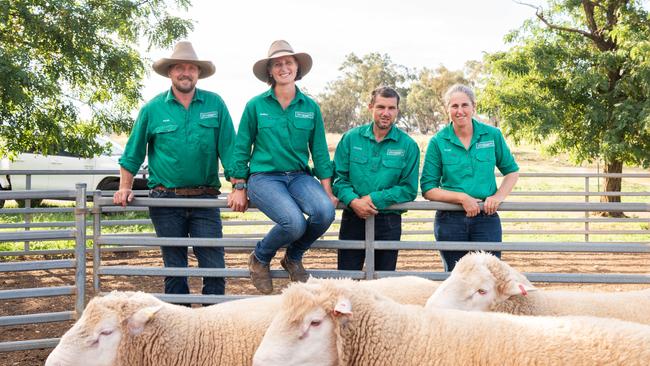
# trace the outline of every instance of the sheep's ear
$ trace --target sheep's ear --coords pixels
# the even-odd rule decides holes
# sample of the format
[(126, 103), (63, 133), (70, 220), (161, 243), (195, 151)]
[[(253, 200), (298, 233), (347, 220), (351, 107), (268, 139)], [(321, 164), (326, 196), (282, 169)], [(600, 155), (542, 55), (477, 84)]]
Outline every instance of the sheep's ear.
[(162, 307), (162, 305), (157, 305), (159, 306), (154, 306), (143, 308), (137, 311), (132, 315), (128, 318), (127, 327), (129, 333), (133, 335), (137, 335), (141, 334), (144, 330), (145, 326)]
[(508, 297), (513, 296), (521, 295), (526, 296), (528, 292), (535, 291), (538, 289), (528, 282), (517, 281), (515, 280), (509, 280), (504, 290), (504, 295)]
[(341, 316), (345, 317), (353, 315), (352, 314), (352, 308), (351, 301), (346, 297), (339, 297), (333, 311), (334, 316), (337, 317), (341, 317)]

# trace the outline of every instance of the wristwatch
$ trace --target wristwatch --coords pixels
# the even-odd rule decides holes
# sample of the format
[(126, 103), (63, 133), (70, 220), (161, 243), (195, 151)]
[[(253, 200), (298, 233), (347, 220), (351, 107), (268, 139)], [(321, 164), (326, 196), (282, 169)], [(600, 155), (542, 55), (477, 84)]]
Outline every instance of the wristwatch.
[(247, 189), (248, 186), (247, 183), (243, 182), (239, 182), (232, 185), (235, 190), (240, 190)]

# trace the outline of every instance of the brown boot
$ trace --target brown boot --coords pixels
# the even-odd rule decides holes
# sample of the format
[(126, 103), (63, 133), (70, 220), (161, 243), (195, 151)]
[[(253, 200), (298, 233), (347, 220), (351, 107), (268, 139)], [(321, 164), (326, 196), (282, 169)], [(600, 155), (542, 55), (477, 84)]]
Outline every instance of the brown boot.
[(250, 256), (248, 265), (251, 279), (253, 284), (257, 290), (264, 294), (269, 294), (273, 292), (273, 288), (270, 271), (270, 265), (261, 263), (255, 256), (253, 251)]
[(303, 266), (302, 261), (297, 261), (289, 259), (285, 252), (285, 256), (280, 261), (281, 265), (289, 274), (290, 280), (293, 282), (307, 282), (309, 275)]

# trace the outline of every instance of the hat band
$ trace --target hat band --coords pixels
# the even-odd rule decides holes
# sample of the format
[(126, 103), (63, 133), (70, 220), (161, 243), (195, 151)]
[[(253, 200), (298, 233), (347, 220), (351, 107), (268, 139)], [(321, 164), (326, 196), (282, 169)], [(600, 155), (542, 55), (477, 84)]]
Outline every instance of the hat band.
[(275, 51), (273, 53), (268, 56), (268, 58), (273, 58), (274, 55), (278, 53), (283, 52), (294, 53), (293, 50), (289, 49), (283, 49)]

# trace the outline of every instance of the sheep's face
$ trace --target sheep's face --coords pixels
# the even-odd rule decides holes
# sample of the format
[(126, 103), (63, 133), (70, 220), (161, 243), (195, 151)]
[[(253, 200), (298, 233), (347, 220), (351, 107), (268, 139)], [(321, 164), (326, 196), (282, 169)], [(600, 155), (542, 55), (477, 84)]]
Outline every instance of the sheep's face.
[(80, 319), (64, 334), (56, 348), (50, 354), (46, 362), (46, 366), (111, 366), (116, 364), (119, 346), (124, 336), (141, 334), (146, 325), (162, 307), (162, 302), (148, 294), (128, 292), (114, 292), (106, 296), (94, 298), (89, 302)]
[(496, 294), (496, 285), (494, 277), (489, 272), (482, 271), (469, 274), (461, 274), (453, 273), (444, 281), (440, 285), (426, 303), (426, 308), (446, 308), (473, 311), (488, 311), (494, 302)]
[(331, 366), (338, 364), (338, 354), (336, 350), (336, 337), (337, 317), (345, 307), (349, 313), (349, 300), (341, 299), (335, 304), (336, 298), (329, 301), (318, 294), (305, 290), (314, 284), (309, 284), (294, 285), (285, 290), (282, 309), (274, 318), (266, 332), (264, 337), (254, 356), (253, 361), (253, 366), (296, 366), (300, 365), (323, 366)]
[(90, 309), (87, 310), (71, 329), (66, 332), (57, 346), (51, 353), (47, 359), (45, 365), (48, 366), (110, 366), (115, 364), (117, 354), (117, 350), (122, 337), (122, 333), (117, 315), (114, 313), (103, 313), (97, 322), (97, 314)]
[(535, 289), (523, 275), (504, 262), (489, 253), (480, 252), (467, 254), (459, 261), (449, 277), (439, 286), (427, 302), (426, 308), (447, 308), (472, 311), (489, 311), (512, 296), (519, 295), (525, 295)]

